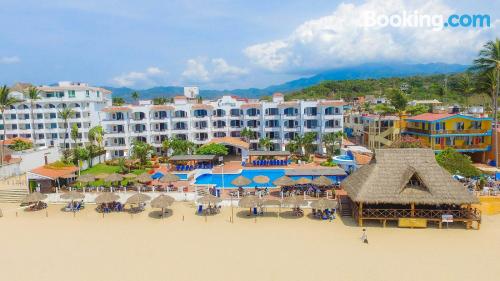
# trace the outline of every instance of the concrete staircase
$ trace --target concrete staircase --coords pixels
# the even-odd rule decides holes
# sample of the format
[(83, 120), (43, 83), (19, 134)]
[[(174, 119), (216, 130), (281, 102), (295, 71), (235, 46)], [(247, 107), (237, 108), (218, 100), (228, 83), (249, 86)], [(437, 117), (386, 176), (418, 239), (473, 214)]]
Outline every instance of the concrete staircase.
[(25, 196), (28, 195), (28, 190), (25, 188), (11, 188), (7, 189), (0, 189), (0, 203), (20, 203)]

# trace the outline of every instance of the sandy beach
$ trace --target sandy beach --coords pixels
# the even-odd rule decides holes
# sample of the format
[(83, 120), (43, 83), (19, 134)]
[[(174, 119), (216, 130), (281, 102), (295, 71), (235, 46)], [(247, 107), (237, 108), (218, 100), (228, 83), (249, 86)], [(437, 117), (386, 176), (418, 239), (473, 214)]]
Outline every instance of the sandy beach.
[(60, 212), (60, 206), (52, 205), (48, 207), (48, 218), (45, 211), (30, 213), (20, 211), (15, 216), (15, 205), (3, 204), (4, 217), (0, 219), (0, 238), (2, 242), (0, 259), (2, 280), (108, 280), (302, 280), (498, 280), (495, 271), (500, 251), (500, 216), (484, 216), (481, 230), (465, 230), (461, 225), (450, 229), (402, 229), (394, 227), (383, 228), (376, 224), (368, 226), (369, 245), (360, 242), (361, 228), (354, 226), (352, 219), (338, 219), (332, 222), (314, 220), (307, 217), (299, 218), (268, 216), (255, 220), (246, 216), (247, 210), (235, 209), (235, 222), (230, 224), (231, 208), (226, 208), (218, 215), (206, 218), (195, 215), (192, 203), (178, 202), (173, 205), (169, 218), (159, 219), (148, 209), (140, 214), (115, 213), (103, 217), (94, 211), (94, 206), (90, 205), (74, 217), (72, 213)]

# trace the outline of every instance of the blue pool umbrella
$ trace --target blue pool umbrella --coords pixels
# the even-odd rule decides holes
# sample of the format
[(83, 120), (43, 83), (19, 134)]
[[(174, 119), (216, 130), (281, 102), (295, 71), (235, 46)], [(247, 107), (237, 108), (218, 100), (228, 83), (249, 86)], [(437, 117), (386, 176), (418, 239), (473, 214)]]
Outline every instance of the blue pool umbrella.
[(158, 172), (154, 173), (152, 176), (151, 174), (151, 178), (155, 180), (156, 179), (158, 179), (164, 176), (164, 174), (160, 172)]

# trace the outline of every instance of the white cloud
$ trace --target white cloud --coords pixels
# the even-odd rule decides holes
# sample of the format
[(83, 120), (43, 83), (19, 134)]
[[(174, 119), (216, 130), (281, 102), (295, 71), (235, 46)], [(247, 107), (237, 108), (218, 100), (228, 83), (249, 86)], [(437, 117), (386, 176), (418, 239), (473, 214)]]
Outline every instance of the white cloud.
[(368, 0), (361, 4), (350, 4), (342, 3), (329, 15), (321, 18), (308, 21), (300, 25), (286, 38), (253, 45), (244, 49), (244, 53), (254, 64), (273, 71), (294, 72), (305, 72), (370, 62), (391, 61), (414, 63), (439, 62), (456, 63), (468, 63), (486, 41), (491, 39), (494, 31), (499, 25), (498, 21), (492, 22), (492, 28), (445, 28), (441, 30), (436, 30), (431, 27), (375, 27), (367, 26), (364, 20), (369, 12), (378, 15), (388, 15), (401, 14), (405, 11), (412, 13), (416, 11), (420, 14), (443, 15), (445, 19), (454, 12), (452, 8), (448, 7), (439, 0), (423, 2), (419, 1), (387, 0)]
[(0, 64), (15, 64), (20, 62), (21, 61), (19, 57), (17, 56), (3, 56), (5, 57), (0, 57)]
[(197, 59), (189, 59), (187, 62), (187, 66), (185, 70), (182, 74), (183, 78), (188, 82), (198, 83), (217, 82), (224, 82), (238, 78), (247, 74), (248, 70), (244, 68), (233, 66), (228, 63), (222, 58), (214, 58), (210, 60), (203, 58), (199, 58)]
[(113, 82), (118, 86), (123, 87), (144, 86), (152, 86), (158, 84), (158, 80), (160, 80), (166, 73), (166, 72), (157, 67), (152, 66), (141, 72), (135, 71), (129, 72), (113, 78)]

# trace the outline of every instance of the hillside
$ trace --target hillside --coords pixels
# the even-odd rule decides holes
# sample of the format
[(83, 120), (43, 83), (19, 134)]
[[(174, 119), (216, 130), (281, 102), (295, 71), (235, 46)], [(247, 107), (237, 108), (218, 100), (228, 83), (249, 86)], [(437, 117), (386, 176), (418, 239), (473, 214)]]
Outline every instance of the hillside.
[[(256, 98), (269, 95), (275, 92), (282, 92), (287, 93), (299, 90), (315, 85), (324, 81), (333, 80), (337, 81), (358, 79), (374, 79), (394, 77), (406, 77), (420, 75), (430, 75), (462, 72), (468, 67), (463, 65), (435, 63), (433, 64), (367, 64), (350, 67), (346, 67), (322, 72), (310, 77), (302, 78), (277, 85), (275, 85), (260, 89), (256, 88), (225, 90), (218, 90), (200, 89), (200, 95), (205, 98), (214, 98), (219, 97), (225, 94), (233, 94), (243, 97)], [(166, 97), (171, 97), (182, 93), (182, 87), (170, 86), (164, 86), (141, 90), (126, 88), (104, 87), (112, 91), (114, 97), (122, 97), (130, 101), (130, 95), (133, 91), (137, 91), (141, 94), (141, 99), (150, 99), (161, 96)]]

